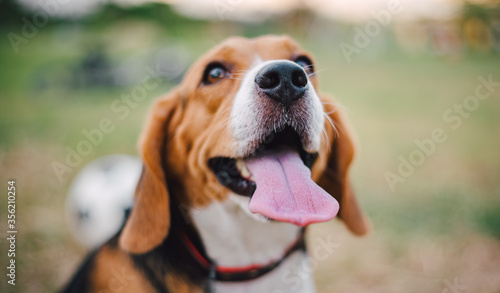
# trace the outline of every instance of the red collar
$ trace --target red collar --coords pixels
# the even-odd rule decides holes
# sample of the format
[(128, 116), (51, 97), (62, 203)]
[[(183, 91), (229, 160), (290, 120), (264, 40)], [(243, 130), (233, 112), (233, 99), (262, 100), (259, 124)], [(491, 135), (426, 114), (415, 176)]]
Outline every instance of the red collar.
[(283, 257), (280, 259), (267, 264), (254, 264), (246, 266), (236, 267), (217, 266), (214, 261), (210, 260), (207, 256), (203, 255), (190, 239), (186, 233), (181, 233), (181, 237), (189, 252), (200, 266), (207, 270), (210, 279), (220, 281), (243, 281), (255, 279), (271, 271), (278, 266), (289, 256), (294, 252), (298, 250), (302, 250), (305, 251), (304, 229), (302, 229), (297, 239), (286, 251)]

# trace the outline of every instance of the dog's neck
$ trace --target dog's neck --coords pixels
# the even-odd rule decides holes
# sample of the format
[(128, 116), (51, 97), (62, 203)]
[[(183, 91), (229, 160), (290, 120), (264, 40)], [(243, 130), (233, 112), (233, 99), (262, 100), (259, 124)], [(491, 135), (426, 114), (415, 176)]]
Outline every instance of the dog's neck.
[(205, 249), (206, 255), (219, 266), (231, 267), (235, 268), (256, 265), (264, 265), (281, 260), (279, 265), (264, 275), (244, 282), (214, 282), (213, 292), (221, 293), (248, 292), (285, 292), (308, 293), (315, 292), (314, 280), (310, 270), (304, 275), (298, 276), (294, 274), (298, 270), (303, 270), (310, 267), (305, 251), (299, 249), (290, 251), (290, 247), (297, 243), (298, 238), (302, 242), (301, 235), (302, 231), (300, 227), (286, 223), (269, 221), (258, 215), (251, 214), (248, 209), (249, 198), (231, 194), (226, 200), (221, 202), (215, 201), (204, 208), (191, 210), (191, 217)]
[(267, 221), (257, 215), (251, 214), (248, 210), (248, 198), (237, 195), (230, 194), (226, 200), (221, 202), (215, 201), (203, 208), (191, 210), (191, 217), (200, 236), (207, 254), (217, 265), (228, 267), (238, 267), (269, 264), (282, 258), (291, 245), (295, 243), (301, 232), (300, 228), (292, 224)]

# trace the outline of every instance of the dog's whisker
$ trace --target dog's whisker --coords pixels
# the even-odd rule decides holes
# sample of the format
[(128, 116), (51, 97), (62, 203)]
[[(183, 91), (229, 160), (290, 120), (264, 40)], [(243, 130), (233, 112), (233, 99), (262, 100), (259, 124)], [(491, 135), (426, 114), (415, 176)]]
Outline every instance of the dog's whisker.
[(325, 141), (326, 147), (329, 153), (331, 150), (331, 145), (329, 143), (330, 140), (325, 128), (323, 126), (322, 132), (325, 137)]
[(333, 128), (335, 132), (337, 137), (339, 136), (339, 133), (336, 126), (335, 127), (334, 123), (330, 117), (325, 113), (322, 114), (327, 118), (327, 119)]
[(326, 112), (324, 113), (328, 115), (335, 113), (336, 111), (337, 113), (337, 109), (333, 109), (332, 111)]
[(321, 101), (321, 102), (322, 105), (326, 105), (333, 106), (333, 110), (332, 110), (328, 112), (324, 112), (329, 115), (335, 113), (338, 109), (339, 105), (335, 103)]
[(341, 108), (347, 112), (352, 113), (352, 111), (348, 108), (346, 106), (340, 105), (340, 107), (343, 107)]
[(324, 69), (319, 69), (314, 72), (313, 74), (315, 74), (326, 71), (327, 70), (329, 69), (327, 68), (322, 68)]
[(346, 107), (337, 103), (321, 102), (324, 105), (329, 105), (334, 106), (334, 109), (332, 111), (326, 112), (324, 113), (328, 114), (331, 114), (337, 112), (339, 107), (345, 110), (349, 110)]

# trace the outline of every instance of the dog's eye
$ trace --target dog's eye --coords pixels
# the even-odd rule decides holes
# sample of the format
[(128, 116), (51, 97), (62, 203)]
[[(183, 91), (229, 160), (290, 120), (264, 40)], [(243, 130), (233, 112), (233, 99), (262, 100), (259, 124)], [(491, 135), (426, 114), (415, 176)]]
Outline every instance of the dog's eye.
[(216, 82), (224, 78), (228, 75), (228, 71), (227, 70), (222, 64), (218, 63), (210, 63), (206, 68), (203, 77), (203, 83), (206, 84), (211, 84)]
[(299, 56), (293, 61), (296, 63), (302, 67), (303, 67), (307, 74), (312, 74), (314, 73), (314, 68), (312, 62), (308, 57), (304, 56)]

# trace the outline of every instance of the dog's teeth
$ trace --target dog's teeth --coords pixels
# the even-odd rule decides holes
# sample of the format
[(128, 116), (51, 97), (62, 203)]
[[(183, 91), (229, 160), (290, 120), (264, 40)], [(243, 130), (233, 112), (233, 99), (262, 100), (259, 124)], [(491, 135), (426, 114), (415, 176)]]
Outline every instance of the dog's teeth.
[(246, 167), (241, 171), (241, 174), (244, 178), (251, 179), (254, 177), (252, 175)]
[(238, 169), (240, 172), (241, 176), (247, 179), (253, 180), (253, 176), (252, 175), (248, 169), (244, 161), (240, 159), (239, 158), (236, 162), (236, 165)]

